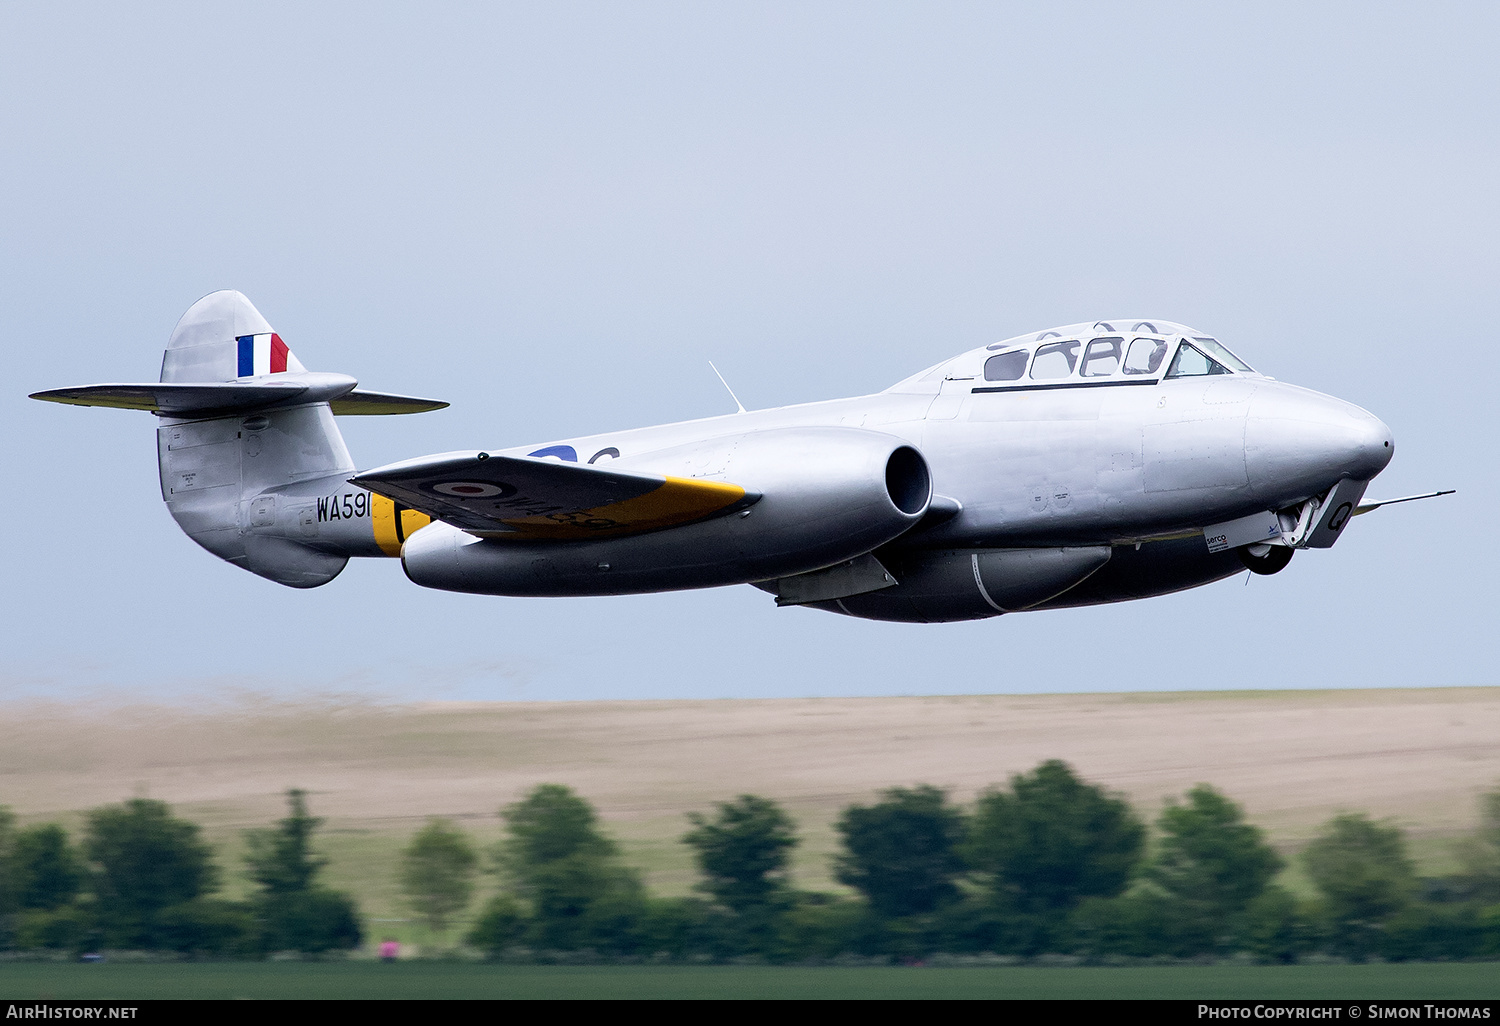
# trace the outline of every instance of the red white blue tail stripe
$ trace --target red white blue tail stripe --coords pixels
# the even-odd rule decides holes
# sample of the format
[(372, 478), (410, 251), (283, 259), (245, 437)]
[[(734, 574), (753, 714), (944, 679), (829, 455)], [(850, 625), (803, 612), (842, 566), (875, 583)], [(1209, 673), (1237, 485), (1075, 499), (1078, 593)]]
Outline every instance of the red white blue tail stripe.
[(237, 336), (238, 377), (246, 377), (289, 372), (304, 372), (304, 368), (276, 333)]

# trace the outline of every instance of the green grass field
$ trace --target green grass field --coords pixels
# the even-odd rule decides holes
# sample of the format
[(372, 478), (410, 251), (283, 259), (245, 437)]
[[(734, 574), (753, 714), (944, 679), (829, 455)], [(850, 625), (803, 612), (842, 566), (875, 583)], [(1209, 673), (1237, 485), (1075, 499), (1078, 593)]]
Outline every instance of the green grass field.
[(1263, 999), (1286, 998), (1398, 999), (1500, 999), (1500, 965), (1493, 963), (1260, 967), (1224, 966), (1115, 968), (1069, 967), (928, 968), (842, 967), (606, 967), (504, 966), (435, 962), (380, 963), (361, 961), (328, 963), (107, 964), (11, 963), (0, 965), (0, 997), (20, 1000), (189, 998), (438, 999), (553, 998), (904, 998)]

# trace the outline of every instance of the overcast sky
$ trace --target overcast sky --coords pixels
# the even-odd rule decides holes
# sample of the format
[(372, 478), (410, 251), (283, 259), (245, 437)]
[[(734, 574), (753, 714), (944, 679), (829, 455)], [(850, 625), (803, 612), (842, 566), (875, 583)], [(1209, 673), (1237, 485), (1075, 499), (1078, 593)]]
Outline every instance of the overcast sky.
[[(0, 456), (6, 472), (0, 694), (205, 694), (236, 687), (290, 694), (339, 691), (400, 698), (625, 698), (1491, 684), (1496, 681), (1496, 338), (1500, 314), (1500, 5), (1480, 4), (819, 4), (742, 3), (0, 5)], [(1118, 316), (1171, 318), (1216, 334), (1263, 372), (1359, 403), (1391, 425), (1398, 447), (1372, 498), (1456, 486), (1458, 495), (1360, 517), (1334, 550), (1301, 552), (1286, 572), (1137, 603), (934, 626), (872, 623), (774, 604), (751, 587), (612, 599), (517, 599), (451, 595), (410, 585), (394, 560), (357, 560), (330, 586), (298, 593), (219, 562), (181, 535), (160, 499), (150, 415), (32, 403), (28, 391), (89, 382), (155, 380), (167, 335), (192, 301), (221, 287), (245, 291), (308, 367), (354, 374), (366, 387), (446, 398), (440, 414), (340, 422), (360, 467), (451, 449), (504, 446), (732, 411), (710, 358), (751, 408), (869, 393), (965, 348), (1057, 324)]]

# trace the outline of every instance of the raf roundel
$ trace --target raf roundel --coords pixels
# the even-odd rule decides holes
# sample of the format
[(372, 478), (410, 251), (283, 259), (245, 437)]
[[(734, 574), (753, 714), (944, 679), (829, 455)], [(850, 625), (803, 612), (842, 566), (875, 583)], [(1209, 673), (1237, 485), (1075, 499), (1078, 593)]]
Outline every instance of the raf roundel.
[(426, 484), (426, 489), (439, 494), (463, 498), (479, 498), (504, 497), (515, 493), (515, 488), (509, 485), (488, 482), (466, 481), (448, 481)]

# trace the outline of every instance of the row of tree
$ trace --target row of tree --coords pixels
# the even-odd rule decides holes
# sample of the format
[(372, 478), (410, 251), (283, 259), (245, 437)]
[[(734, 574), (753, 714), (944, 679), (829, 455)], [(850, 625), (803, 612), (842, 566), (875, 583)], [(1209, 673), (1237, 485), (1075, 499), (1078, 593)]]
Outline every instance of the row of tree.
[[(1419, 879), (1400, 828), (1355, 813), (1335, 816), (1301, 854), (1302, 868), (1317, 893), (1302, 898), (1273, 882), (1287, 864), (1235, 803), (1205, 784), (1166, 804), (1153, 835), (1123, 797), (1081, 779), (1063, 762), (1050, 761), (980, 795), (971, 810), (955, 806), (944, 791), (928, 786), (889, 789), (873, 805), (850, 805), (836, 823), (842, 849), (835, 859), (835, 878), (858, 894), (856, 898), (797, 890), (789, 877), (790, 856), (798, 842), (793, 821), (776, 802), (750, 794), (719, 805), (711, 816), (693, 815), (684, 842), (692, 848), (701, 876), (698, 898), (651, 898), (600, 828), (590, 804), (563, 786), (545, 784), (502, 812), (507, 834), (496, 856), (506, 887), (487, 904), (466, 941), (495, 957), (535, 957), (538, 952), (587, 950), (616, 956), (757, 957), (772, 961), (827, 959), (849, 954), (917, 960), (935, 953), (1070, 954), (1092, 959), (1221, 957), (1245, 952), (1262, 961), (1294, 961), (1315, 952), (1353, 959), (1440, 959), (1500, 956), (1500, 791), (1484, 797), (1481, 829), (1461, 847), (1462, 871), (1446, 878)], [(456, 847), (465, 843), (451, 825), (435, 822), (426, 829)], [(461, 886), (447, 910), (456, 914)]]
[(17, 830), (12, 814), (0, 807), (0, 948), (86, 951), (110, 948), (246, 957), (287, 950), (315, 953), (359, 946), (363, 934), (354, 901), (347, 895), (321, 887), (316, 879), (326, 861), (313, 852), (310, 840), (320, 821), (308, 813), (303, 791), (288, 791), (289, 814), (273, 828), (247, 832), (247, 869), (255, 891), (247, 901), (234, 901), (214, 896), (223, 877), (197, 825), (173, 816), (166, 803), (142, 798), (88, 812), (81, 846), (74, 846), (62, 826), (47, 823)]
[[(789, 875), (798, 832), (786, 810), (768, 798), (747, 794), (690, 818), (684, 837), (701, 875), (694, 897), (653, 897), (602, 828), (592, 805), (565, 786), (546, 783), (501, 811), (505, 836), (487, 861), (471, 838), (448, 820), (431, 819), (400, 856), (399, 881), (415, 913), (440, 937), (462, 921), (464, 943), (491, 957), (825, 960), (845, 955), (919, 960), (935, 953), (1068, 954), (1090, 959), (1223, 957), (1243, 952), (1263, 961), (1294, 961), (1315, 952), (1353, 959), (1445, 959), (1500, 956), (1500, 791), (1482, 799), (1480, 829), (1460, 847), (1461, 871), (1442, 878), (1419, 878), (1399, 827), (1356, 814), (1335, 816), (1299, 856), (1313, 893), (1299, 896), (1274, 882), (1287, 864), (1231, 800), (1205, 784), (1168, 803), (1151, 831), (1123, 797), (1080, 779), (1066, 764), (1052, 760), (985, 792), (967, 809), (931, 786), (889, 789), (874, 804), (848, 806), (835, 824), (841, 843), (834, 874), (851, 892), (838, 895), (800, 890)], [(325, 952), (359, 946), (362, 928), (352, 899), (317, 882), (325, 861), (313, 849), (317, 820), (294, 789), (286, 816), (272, 828), (248, 832), (246, 863), (254, 890), (243, 902), (215, 896), (222, 876), (196, 825), (174, 817), (165, 804), (141, 798), (88, 813), (80, 845), (55, 823), (20, 828), (0, 809), (0, 946), (16, 949), (152, 949), (224, 957), (254, 957), (277, 951)], [(499, 875), (501, 889), (470, 919), (477, 876), (486, 867)]]

